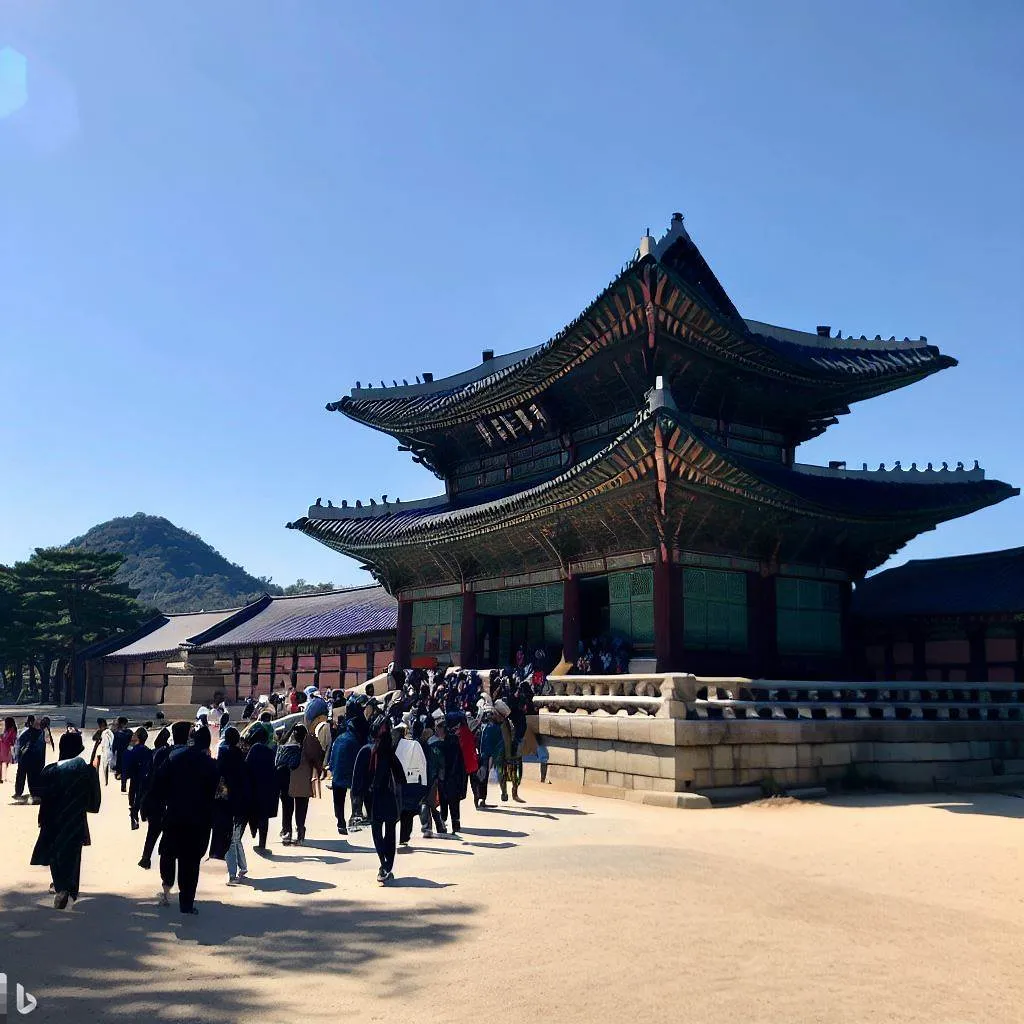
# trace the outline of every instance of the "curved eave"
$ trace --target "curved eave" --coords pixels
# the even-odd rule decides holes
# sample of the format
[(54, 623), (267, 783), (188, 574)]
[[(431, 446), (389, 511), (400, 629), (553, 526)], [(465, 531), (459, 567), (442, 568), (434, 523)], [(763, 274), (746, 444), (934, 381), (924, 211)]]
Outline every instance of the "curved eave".
[(821, 407), (828, 410), (902, 387), (957, 363), (932, 345), (911, 343), (866, 343), (865, 348), (850, 340), (832, 340), (820, 346), (799, 345), (750, 330), (743, 321), (723, 314), (670, 266), (648, 255), (631, 262), (574, 322), (525, 357), (464, 385), (446, 388), (441, 380), (436, 390), (411, 394), (407, 388), (384, 389), (379, 396), (364, 391), (326, 406), (375, 429), (410, 440), (485, 416), (509, 411), (542, 395), (552, 384), (610, 345), (648, 343), (650, 317), (653, 313), (655, 335), (727, 365), (809, 389), (823, 390)]
[(638, 481), (655, 473), (655, 446), (663, 444), (668, 474), (688, 487), (701, 488), (761, 506), (787, 510), (797, 515), (861, 523), (891, 524), (914, 533), (1020, 493), (1006, 484), (996, 481), (931, 484), (899, 483), (813, 476), (724, 450), (683, 415), (664, 407), (642, 414), (632, 426), (605, 449), (549, 481), (496, 500), (463, 508), (437, 507), (373, 516), (319, 518), (310, 515), (288, 525), (341, 552), (371, 563), (376, 553), (412, 546), (455, 543), (493, 531), (506, 530), (571, 509), (597, 495)]

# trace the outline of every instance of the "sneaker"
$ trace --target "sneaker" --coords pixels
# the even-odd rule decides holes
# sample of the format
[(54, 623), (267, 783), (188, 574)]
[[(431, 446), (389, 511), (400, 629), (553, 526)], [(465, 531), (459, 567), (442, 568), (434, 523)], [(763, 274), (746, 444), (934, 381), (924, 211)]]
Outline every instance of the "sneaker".
[(151, 869), (151, 862), (150, 858), (144, 857), (137, 863), (139, 867), (147, 870)]
[(28, 801), (28, 797), (16, 795), (12, 797), (12, 803), (17, 804), (26, 804)]
[(66, 908), (69, 900), (69, 893), (66, 891), (55, 892), (53, 903), (54, 909), (62, 910)]
[(32, 796), (29, 801), (31, 805), (39, 805), (41, 802), (41, 798), (34, 796)]
[(384, 880), (386, 882), (393, 881), (395, 877), (393, 871), (388, 871)]
[(248, 874), (247, 869), (240, 869), (238, 872), (238, 879), (246, 879)]
[(157, 896), (158, 905), (162, 907), (168, 907), (170, 903), (169, 893), (162, 889)]
[(381, 867), (378, 872), (377, 879), (378, 883), (383, 884), (387, 877), (387, 873), (383, 867)]
[(348, 832), (347, 831), (346, 824), (342, 823), (338, 825), (338, 834), (343, 836), (347, 836)]
[(287, 832), (282, 832), (281, 837), (281, 841), (283, 845), (287, 846), (292, 844), (292, 838), (291, 833)]
[(226, 884), (230, 886), (238, 884), (238, 876), (229, 876), (227, 880)]
[(133, 830), (137, 830), (141, 827), (138, 821), (132, 821), (131, 824), (131, 829)]

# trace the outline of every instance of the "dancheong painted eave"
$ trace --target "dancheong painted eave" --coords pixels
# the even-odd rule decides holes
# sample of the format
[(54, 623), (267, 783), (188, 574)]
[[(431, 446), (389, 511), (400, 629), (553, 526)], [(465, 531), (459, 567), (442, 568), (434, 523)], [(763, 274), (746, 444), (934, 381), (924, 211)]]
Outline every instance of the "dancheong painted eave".
[(795, 405), (806, 405), (806, 419), (818, 421), (847, 411), (849, 404), (899, 388), (957, 363), (921, 338), (917, 341), (827, 337), (741, 318), (678, 218), (659, 242), (646, 235), (636, 255), (583, 313), (546, 343), (483, 362), (480, 366), (442, 380), (395, 387), (360, 388), (326, 407), (399, 438), (412, 439), (537, 401), (555, 384), (610, 348), (642, 354), (658, 349), (671, 350), (684, 363), (689, 353), (721, 364), (724, 378), (732, 370), (790, 387)]
[(474, 545), (489, 537), (506, 536), (567, 517), (580, 525), (588, 520), (588, 508), (604, 496), (625, 495), (631, 487), (647, 486), (653, 505), (649, 540), (657, 537), (657, 449), (665, 458), (660, 518), (667, 533), (679, 536), (687, 506), (694, 500), (745, 506), (766, 532), (804, 528), (841, 538), (844, 531), (858, 536), (867, 552), (853, 570), (861, 573), (881, 563), (917, 533), (1020, 493), (1003, 482), (984, 479), (979, 470), (926, 473), (906, 472), (906, 482), (894, 480), (892, 471), (878, 473), (799, 469), (747, 457), (721, 447), (714, 438), (673, 407), (670, 396), (662, 401), (653, 393), (650, 406), (640, 413), (632, 426), (600, 452), (546, 482), (463, 507), (454, 507), (442, 497), (415, 503), (356, 508), (310, 507), (308, 515), (288, 525), (376, 570), (399, 561), (437, 548)]

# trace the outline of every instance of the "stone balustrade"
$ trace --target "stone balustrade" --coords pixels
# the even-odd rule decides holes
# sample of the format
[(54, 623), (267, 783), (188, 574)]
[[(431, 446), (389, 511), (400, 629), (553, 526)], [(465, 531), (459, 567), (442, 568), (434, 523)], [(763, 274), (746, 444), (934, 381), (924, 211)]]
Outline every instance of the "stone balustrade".
[(1018, 721), (1024, 719), (1024, 683), (858, 682), (821, 682), (762, 680), (735, 678), (695, 677), (696, 697), (687, 707), (687, 718), (708, 719), (828, 720), (835, 719), (957, 721)]
[(552, 713), (565, 712), (577, 712), (653, 716), (665, 718), (686, 718), (686, 702), (696, 698), (695, 676), (682, 674), (634, 675), (600, 675), (549, 677), (542, 694), (535, 698), (535, 710)]

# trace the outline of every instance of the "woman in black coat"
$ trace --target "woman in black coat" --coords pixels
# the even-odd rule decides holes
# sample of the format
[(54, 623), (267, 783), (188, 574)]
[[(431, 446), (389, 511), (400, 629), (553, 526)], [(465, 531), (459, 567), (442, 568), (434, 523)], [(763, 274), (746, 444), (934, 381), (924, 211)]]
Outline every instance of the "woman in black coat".
[(453, 836), (460, 831), (460, 804), (467, 796), (468, 776), (458, 735), (458, 730), (462, 725), (462, 716), (456, 713), (449, 713), (446, 717), (446, 734), (443, 741), (444, 759), (444, 775), (439, 784), (441, 821), (447, 821), (450, 812)]
[(230, 884), (248, 873), (242, 840), (245, 826), (249, 818), (251, 803), (251, 786), (237, 728), (229, 727), (225, 731), (218, 750), (217, 765), (220, 775), (214, 802), (213, 826), (210, 847), (210, 858), (226, 860)]
[(264, 729), (254, 729), (250, 738), (251, 745), (245, 762), (249, 777), (252, 798), (249, 811), (249, 824), (253, 836), (258, 836), (258, 843), (253, 849), (260, 854), (265, 852), (270, 819), (278, 816), (280, 789), (276, 775), (274, 751), (267, 745), (267, 735)]

